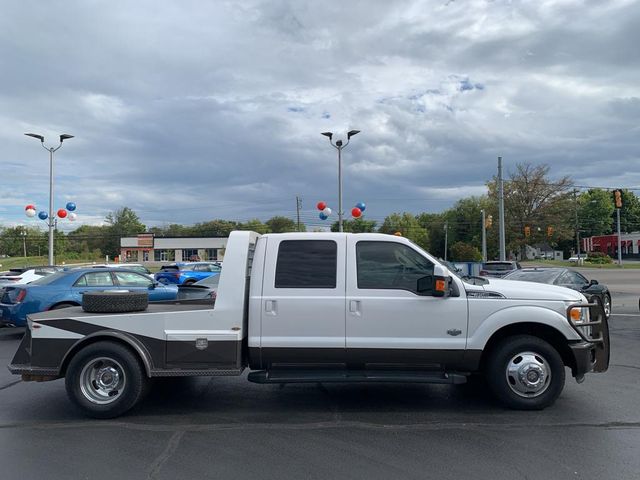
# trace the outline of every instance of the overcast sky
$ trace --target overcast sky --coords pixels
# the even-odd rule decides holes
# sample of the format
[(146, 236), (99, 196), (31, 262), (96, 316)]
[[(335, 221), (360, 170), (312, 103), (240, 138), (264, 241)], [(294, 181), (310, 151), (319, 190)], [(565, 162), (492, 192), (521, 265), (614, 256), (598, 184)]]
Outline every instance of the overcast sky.
[(55, 155), (55, 207), (60, 208), (68, 201), (77, 202), (78, 223), (60, 222), (66, 231), (82, 222), (99, 224), (108, 212), (128, 205), (149, 225), (202, 222), (216, 218), (240, 220), (295, 214), (295, 195), (303, 197), (303, 217), (309, 225), (320, 224), (314, 204), (322, 199), (337, 211), (337, 153), (319, 132), (362, 130), (343, 152), (346, 212), (359, 200), (367, 203), (366, 217), (380, 221), (390, 212), (443, 211), (461, 197), (485, 193), (485, 182), (496, 172), (497, 156), (502, 154), (507, 171), (519, 162), (548, 163), (553, 177), (571, 175), (579, 185), (638, 187), (640, 182), (640, 2), (623, 0), (591, 1), (371, 1), (99, 1), (6, 1), (0, 14), (0, 225), (45, 224), (24, 216), (24, 205), (34, 203), (42, 211), (48, 208), (48, 153), (24, 132), (45, 134), (46, 144), (56, 146), (59, 133), (75, 134)]

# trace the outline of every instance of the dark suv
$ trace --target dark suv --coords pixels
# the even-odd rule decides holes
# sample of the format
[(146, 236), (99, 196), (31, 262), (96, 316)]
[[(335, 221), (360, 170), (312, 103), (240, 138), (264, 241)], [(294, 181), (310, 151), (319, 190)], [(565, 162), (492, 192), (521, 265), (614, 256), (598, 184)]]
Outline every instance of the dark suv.
[(488, 261), (483, 264), (479, 273), (481, 277), (482, 276), (500, 278), (514, 271), (522, 268), (518, 262), (512, 261)]

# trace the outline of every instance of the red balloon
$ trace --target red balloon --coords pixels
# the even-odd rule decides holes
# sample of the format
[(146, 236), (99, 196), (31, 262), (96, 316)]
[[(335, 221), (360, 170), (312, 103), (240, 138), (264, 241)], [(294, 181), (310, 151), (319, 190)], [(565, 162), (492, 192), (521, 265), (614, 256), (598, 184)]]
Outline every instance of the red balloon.
[(67, 215), (67, 211), (64, 209), (59, 209), (57, 212), (57, 216), (60, 218), (65, 218)]
[(358, 218), (361, 217), (362, 213), (362, 212), (359, 208), (355, 207), (351, 210), (351, 213), (354, 218)]
[(36, 207), (34, 205), (30, 204), (25, 207), (25, 211), (28, 210), (33, 209), (31, 210), (36, 210)]
[(327, 206), (325, 202), (321, 201), (317, 203), (317, 209), (321, 211), (325, 209)]

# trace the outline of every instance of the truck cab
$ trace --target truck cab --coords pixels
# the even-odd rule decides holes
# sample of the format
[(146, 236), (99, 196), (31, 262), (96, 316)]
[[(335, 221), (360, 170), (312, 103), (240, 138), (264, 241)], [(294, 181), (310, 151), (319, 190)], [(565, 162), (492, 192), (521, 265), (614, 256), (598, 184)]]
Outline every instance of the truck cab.
[(181, 304), (149, 306), (146, 311), (126, 313), (87, 313), (79, 307), (29, 316), (29, 328), (9, 369), (27, 380), (49, 380), (64, 377), (70, 399), (89, 416), (108, 418), (122, 414), (136, 404), (150, 376), (238, 375), (249, 367), (248, 380), (260, 383), (318, 382), (395, 382), (464, 383), (469, 375), (482, 374), (492, 392), (509, 408), (538, 409), (551, 405), (562, 391), (567, 366), (579, 382), (590, 371), (606, 371), (609, 360), (608, 328), (600, 304), (590, 303), (581, 293), (562, 287), (496, 279), (464, 280), (451, 273), (443, 264), (406, 238), (381, 234), (319, 233), (258, 234), (251, 232), (233, 232), (229, 238), (215, 306)]

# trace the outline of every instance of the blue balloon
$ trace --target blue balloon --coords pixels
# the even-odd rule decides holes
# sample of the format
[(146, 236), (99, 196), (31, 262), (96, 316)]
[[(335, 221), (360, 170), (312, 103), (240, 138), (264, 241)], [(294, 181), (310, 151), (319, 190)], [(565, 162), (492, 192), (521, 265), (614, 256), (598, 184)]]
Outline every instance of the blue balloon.
[(363, 212), (364, 212), (366, 208), (366, 204), (363, 202), (358, 202), (355, 206)]
[(66, 209), (71, 212), (76, 210), (76, 204), (72, 202), (68, 202), (66, 205)]
[(320, 212), (319, 217), (321, 220), (325, 220), (329, 217), (327, 215), (322, 212)]
[(41, 211), (38, 213), (38, 217), (42, 220), (45, 220), (49, 217), (48, 216), (47, 212), (43, 211)]

